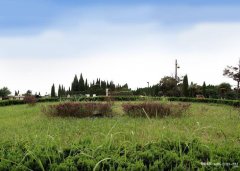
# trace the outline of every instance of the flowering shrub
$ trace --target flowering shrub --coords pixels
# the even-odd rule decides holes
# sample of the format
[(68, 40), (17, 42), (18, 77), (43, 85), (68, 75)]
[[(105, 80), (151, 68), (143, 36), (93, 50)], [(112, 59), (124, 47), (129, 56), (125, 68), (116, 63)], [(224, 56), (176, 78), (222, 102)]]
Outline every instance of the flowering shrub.
[(42, 111), (46, 114), (52, 116), (71, 117), (85, 117), (104, 116), (110, 116), (111, 114), (111, 104), (109, 103), (87, 103), (69, 102), (65, 102), (67, 103), (63, 103), (52, 105), (46, 106), (42, 108)]
[(32, 106), (36, 104), (37, 102), (37, 100), (35, 96), (25, 96), (23, 101), (25, 101), (23, 102)]
[(172, 116), (176, 116), (176, 117), (180, 116), (186, 112), (190, 106), (190, 104), (181, 103), (175, 104), (165, 104), (153, 102), (149, 103), (141, 103), (137, 104), (127, 103), (122, 105), (124, 112), (126, 112), (129, 116), (138, 117), (140, 116), (145, 117), (157, 117)]

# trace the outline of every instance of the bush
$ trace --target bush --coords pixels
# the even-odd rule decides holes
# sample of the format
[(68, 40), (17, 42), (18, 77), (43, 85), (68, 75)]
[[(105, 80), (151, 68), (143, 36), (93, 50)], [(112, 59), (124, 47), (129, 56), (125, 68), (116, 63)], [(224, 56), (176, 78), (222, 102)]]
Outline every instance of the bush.
[(168, 97), (168, 100), (171, 101), (175, 101), (190, 102), (206, 103), (208, 103), (223, 104), (232, 106), (236, 107), (240, 107), (240, 101), (238, 100), (231, 100), (215, 99), (207, 98), (199, 99), (195, 98), (181, 97)]
[(23, 102), (29, 105), (34, 106), (36, 104), (37, 100), (38, 99), (34, 96), (25, 96), (23, 101), (25, 101)]
[(179, 103), (177, 104), (168, 104), (164, 103), (149, 102), (147, 103), (134, 104), (128, 103), (122, 105), (124, 111), (130, 116), (137, 117), (141, 116), (142, 117), (159, 117), (172, 116), (176, 116), (176, 117), (180, 116), (186, 112), (190, 106), (190, 104)]
[(22, 104), (26, 103), (22, 100), (4, 100), (0, 101), (0, 106), (5, 106), (16, 105)]
[(109, 103), (85, 103), (71, 102), (67, 102), (65, 103), (61, 103), (59, 104), (46, 106), (42, 107), (42, 112), (50, 116), (71, 117), (92, 117), (107, 116), (111, 116), (111, 106), (113, 106)]

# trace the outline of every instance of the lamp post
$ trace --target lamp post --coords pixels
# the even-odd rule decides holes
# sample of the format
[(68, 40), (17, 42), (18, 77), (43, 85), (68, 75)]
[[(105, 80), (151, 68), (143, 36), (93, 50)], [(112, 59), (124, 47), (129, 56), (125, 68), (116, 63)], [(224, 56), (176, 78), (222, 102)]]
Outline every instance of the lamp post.
[(180, 67), (178, 64), (177, 60), (175, 60), (175, 80), (178, 81), (178, 76), (177, 71)]
[(149, 95), (149, 82), (147, 82), (148, 86), (148, 97)]

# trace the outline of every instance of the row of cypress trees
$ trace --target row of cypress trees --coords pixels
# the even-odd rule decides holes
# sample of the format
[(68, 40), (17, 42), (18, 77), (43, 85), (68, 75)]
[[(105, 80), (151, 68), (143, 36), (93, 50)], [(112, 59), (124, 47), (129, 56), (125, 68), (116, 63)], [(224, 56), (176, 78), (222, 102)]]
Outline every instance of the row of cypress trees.
[[(107, 88), (111, 91), (126, 89), (128, 89), (128, 85), (126, 84), (122, 86), (118, 84), (119, 85), (115, 85), (113, 81), (107, 82), (109, 81), (102, 80), (99, 78), (98, 77), (96, 81), (93, 81), (90, 83), (89, 84), (87, 79), (84, 80), (83, 76), (81, 73), (79, 79), (78, 79), (77, 75), (75, 75), (71, 85), (71, 89), (70, 86), (68, 90), (67, 91), (63, 85), (59, 85), (58, 92), (58, 96), (60, 97), (67, 96), (68, 94), (72, 95), (89, 94), (93, 94), (104, 95), (105, 93), (106, 88)], [(55, 85), (53, 83), (51, 90), (51, 97), (57, 97)]]

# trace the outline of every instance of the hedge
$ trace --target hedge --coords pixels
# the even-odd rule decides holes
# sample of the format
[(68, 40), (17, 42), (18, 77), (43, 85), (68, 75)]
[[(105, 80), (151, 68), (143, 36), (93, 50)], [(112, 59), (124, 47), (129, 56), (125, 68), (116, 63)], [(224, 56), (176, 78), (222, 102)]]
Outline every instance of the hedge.
[[(108, 100), (121, 101), (132, 101), (149, 100), (160, 100), (163, 98), (159, 97), (149, 97), (131, 96), (117, 96), (111, 97), (101, 96), (97, 96), (95, 97), (74, 97), (68, 98), (64, 97), (60, 98), (56, 97), (57, 98), (41, 98), (36, 101), (39, 102), (51, 102), (68, 101), (104, 101)], [(13, 105), (24, 104), (26, 103), (22, 100), (4, 100), (0, 101), (0, 106), (6, 106)]]
[(6, 106), (13, 105), (24, 104), (26, 103), (22, 100), (4, 100), (0, 101), (0, 106)]
[[(116, 101), (138, 101), (151, 100), (160, 101), (164, 99), (163, 97), (152, 97), (132, 96), (116, 96), (110, 97), (102, 96), (98, 96), (96, 97), (77, 97), (65, 98), (67, 97), (59, 98), (42, 98), (38, 99), (38, 102), (50, 102), (69, 101), (105, 101), (110, 99)], [(183, 97), (166, 97), (167, 100), (170, 101), (190, 102), (204, 103), (208, 103), (223, 104), (232, 106), (236, 107), (240, 107), (240, 100), (232, 100), (216, 99), (206, 98), (202, 99)], [(13, 105), (24, 104), (25, 102), (21, 100), (4, 100), (0, 101), (0, 106), (6, 106)]]
[(238, 100), (232, 100), (216, 99), (207, 98), (199, 99), (195, 98), (181, 97), (168, 97), (167, 99), (170, 101), (174, 101), (189, 102), (205, 103), (209, 103), (222, 104), (228, 105), (236, 107), (240, 107), (240, 101)]

